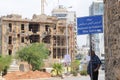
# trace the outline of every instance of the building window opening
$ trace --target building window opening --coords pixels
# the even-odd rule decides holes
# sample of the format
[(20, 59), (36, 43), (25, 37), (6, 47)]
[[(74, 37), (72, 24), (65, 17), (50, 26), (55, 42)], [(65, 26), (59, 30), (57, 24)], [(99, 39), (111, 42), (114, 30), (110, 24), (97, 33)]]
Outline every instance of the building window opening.
[(53, 40), (53, 45), (56, 46), (56, 41), (57, 43), (56, 38), (56, 36), (54, 36), (53, 38), (54, 42)]
[(61, 58), (61, 54), (60, 49), (59, 47), (57, 50), (57, 58)]
[(40, 25), (36, 23), (30, 23), (29, 26), (29, 31), (33, 31), (31, 32), (36, 33), (39, 31), (40, 27), (39, 28)]
[(53, 49), (53, 58), (56, 59), (56, 49)]
[(66, 53), (62, 53), (62, 58), (64, 58), (64, 54)]
[(60, 37), (58, 35), (57, 40), (57, 45), (60, 46), (61, 42), (60, 41)]
[(39, 42), (40, 40), (40, 36), (38, 35), (31, 35), (30, 37), (29, 35), (30, 43), (32, 43)]
[(22, 25), (21, 23), (21, 32), (24, 33), (24, 28), (25, 28), (23, 23)]
[(42, 42), (47, 43), (49, 44), (50, 42), (50, 36), (45, 36), (47, 37), (43, 38)]
[(49, 25), (45, 25), (45, 31), (47, 31), (48, 33), (49, 29)]
[(22, 43), (24, 43), (24, 37), (22, 37), (21, 40)]
[(12, 32), (12, 25), (13, 24), (9, 23), (9, 31)]
[(9, 40), (8, 44), (12, 44), (12, 38), (13, 37), (9, 36)]
[(62, 49), (62, 57), (63, 59), (66, 52), (66, 49)]
[(9, 55), (12, 55), (12, 50), (9, 49), (8, 52)]
[(21, 24), (21, 30), (24, 30), (24, 24)]
[(66, 43), (64, 38), (62, 38), (61, 41), (61, 45), (64, 46), (65, 46), (65, 42)]
[(56, 24), (54, 27), (54, 30), (56, 30)]

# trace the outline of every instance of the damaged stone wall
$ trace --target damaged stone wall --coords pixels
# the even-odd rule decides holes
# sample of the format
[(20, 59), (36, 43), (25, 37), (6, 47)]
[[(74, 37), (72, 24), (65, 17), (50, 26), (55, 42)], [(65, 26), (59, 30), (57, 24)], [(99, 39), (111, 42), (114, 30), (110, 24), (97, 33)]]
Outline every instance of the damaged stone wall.
[(106, 76), (105, 80), (120, 80), (120, 1), (118, 0), (104, 0), (104, 5), (105, 3), (104, 10), (105, 8), (104, 12), (105, 10), (104, 17), (104, 24), (105, 28), (104, 26), (105, 30), (104, 28), (105, 40), (105, 60), (106, 58), (105, 62), (106, 60), (105, 72), (105, 76)]

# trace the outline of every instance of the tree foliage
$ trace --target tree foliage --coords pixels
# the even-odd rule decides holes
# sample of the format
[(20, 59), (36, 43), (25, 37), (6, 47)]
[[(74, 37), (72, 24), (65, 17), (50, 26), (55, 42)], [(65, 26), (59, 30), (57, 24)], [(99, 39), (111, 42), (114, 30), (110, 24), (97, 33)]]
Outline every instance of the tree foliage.
[(43, 59), (47, 58), (48, 54), (49, 54), (49, 50), (47, 49), (43, 43), (32, 43), (34, 44), (30, 44), (30, 45), (23, 48), (19, 50), (16, 54), (17, 54), (17, 58), (23, 61), (27, 61), (29, 65), (30, 64), (32, 66), (32, 70), (39, 70), (43, 65)]

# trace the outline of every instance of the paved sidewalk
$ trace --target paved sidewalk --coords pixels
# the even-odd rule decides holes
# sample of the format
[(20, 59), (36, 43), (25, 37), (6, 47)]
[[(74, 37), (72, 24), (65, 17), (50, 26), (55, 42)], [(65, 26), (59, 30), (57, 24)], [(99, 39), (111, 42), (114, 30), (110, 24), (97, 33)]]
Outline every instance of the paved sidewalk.
[[(45, 79), (48, 80), (90, 80), (90, 77), (88, 76), (75, 76), (77, 77), (73, 76), (65, 76), (64, 79), (62, 79), (59, 77), (55, 78), (57, 77), (53, 77), (49, 79)], [(104, 71), (100, 70), (99, 75), (99, 80), (105, 80), (105, 75)]]
[(51, 78), (47, 80), (89, 80), (89, 76), (75, 76), (77, 77), (72, 76), (70, 77), (64, 77), (64, 79), (59, 78), (61, 77), (55, 78)]

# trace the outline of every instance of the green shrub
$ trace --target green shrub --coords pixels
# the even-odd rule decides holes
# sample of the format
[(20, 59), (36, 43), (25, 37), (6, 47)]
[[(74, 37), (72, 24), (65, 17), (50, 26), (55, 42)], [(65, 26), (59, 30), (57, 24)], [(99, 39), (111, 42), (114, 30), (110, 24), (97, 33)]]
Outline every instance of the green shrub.
[(71, 66), (72, 71), (78, 71), (79, 69), (80, 61), (79, 60), (75, 60), (73, 61), (72, 61), (70, 66)]
[(52, 78), (53, 77), (57, 76), (57, 74), (55, 70), (52, 70), (51, 73)]
[(73, 76), (77, 76), (78, 74), (78, 72), (76, 71), (72, 71)]
[(86, 70), (82, 70), (81, 72), (80, 70), (80, 75), (85, 75), (86, 76), (87, 75), (87, 71)]
[(62, 64), (58, 63), (54, 63), (52, 67), (53, 67), (53, 71), (52, 69), (51, 74), (53, 76), (61, 76), (63, 71), (63, 67)]

